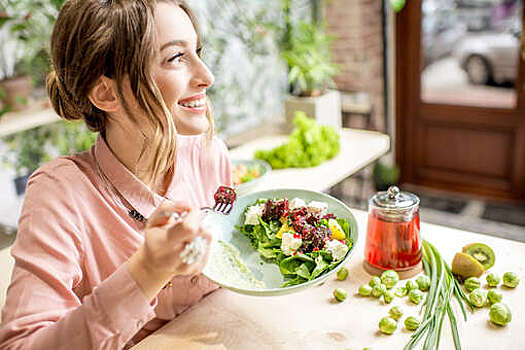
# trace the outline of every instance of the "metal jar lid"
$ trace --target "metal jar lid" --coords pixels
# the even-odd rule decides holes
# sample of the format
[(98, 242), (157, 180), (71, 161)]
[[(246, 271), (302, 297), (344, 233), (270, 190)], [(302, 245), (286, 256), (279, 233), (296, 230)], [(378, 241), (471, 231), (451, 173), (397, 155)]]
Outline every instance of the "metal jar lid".
[(408, 192), (401, 192), (397, 186), (391, 186), (387, 191), (379, 192), (372, 196), (370, 200), (370, 204), (382, 211), (384, 216), (394, 219), (406, 219), (406, 215), (411, 213), (418, 208), (420, 200), (415, 194)]

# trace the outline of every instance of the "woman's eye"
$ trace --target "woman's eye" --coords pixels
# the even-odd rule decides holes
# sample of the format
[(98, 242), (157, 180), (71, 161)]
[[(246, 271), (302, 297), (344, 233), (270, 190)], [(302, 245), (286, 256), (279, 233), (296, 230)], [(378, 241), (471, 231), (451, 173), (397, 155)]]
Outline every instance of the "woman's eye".
[(182, 53), (178, 53), (176, 54), (170, 58), (168, 60), (169, 63), (174, 62), (172, 61), (180, 62), (180, 60), (184, 54)]

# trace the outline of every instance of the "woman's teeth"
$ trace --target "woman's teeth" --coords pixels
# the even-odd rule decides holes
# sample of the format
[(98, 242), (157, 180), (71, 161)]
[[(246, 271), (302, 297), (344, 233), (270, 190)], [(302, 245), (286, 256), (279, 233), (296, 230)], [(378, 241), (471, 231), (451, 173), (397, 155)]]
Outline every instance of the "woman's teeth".
[(202, 99), (195, 100), (188, 102), (180, 102), (179, 104), (184, 107), (195, 108), (204, 106), (206, 101), (205, 98), (200, 98)]

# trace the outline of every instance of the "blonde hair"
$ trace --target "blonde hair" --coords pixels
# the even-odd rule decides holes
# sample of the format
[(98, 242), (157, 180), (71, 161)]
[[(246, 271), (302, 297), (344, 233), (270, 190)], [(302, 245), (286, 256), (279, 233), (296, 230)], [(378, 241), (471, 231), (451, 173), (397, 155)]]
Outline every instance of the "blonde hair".
[[(182, 0), (67, 0), (61, 9), (54, 28), (51, 40), (51, 55), (52, 69), (47, 78), (47, 91), (53, 107), (62, 118), (68, 120), (84, 120), (90, 130), (104, 134), (108, 119), (107, 114), (92, 104), (87, 96), (102, 75), (115, 79), (119, 98), (125, 110), (134, 123), (138, 124), (123, 94), (123, 80), (128, 78), (133, 95), (139, 106), (145, 113), (154, 131), (152, 137), (143, 133), (144, 143), (139, 159), (149, 150), (153, 156), (146, 171), (146, 184), (151, 185), (165, 172), (174, 171), (176, 152), (176, 128), (172, 117), (152, 76), (150, 66), (155, 54), (156, 37), (155, 33), (154, 10), (158, 2), (168, 2), (179, 6), (190, 18), (198, 37), (198, 47), (200, 47), (200, 37), (196, 19), (188, 5)], [(208, 142), (213, 135), (214, 127), (210, 104), (208, 100), (207, 117), (209, 121)]]

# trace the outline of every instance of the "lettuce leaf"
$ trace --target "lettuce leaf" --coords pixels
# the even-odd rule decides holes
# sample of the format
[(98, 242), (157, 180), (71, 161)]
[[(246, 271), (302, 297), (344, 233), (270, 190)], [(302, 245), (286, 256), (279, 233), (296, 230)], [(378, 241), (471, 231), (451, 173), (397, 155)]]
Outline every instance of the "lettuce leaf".
[(308, 117), (303, 111), (295, 111), (293, 124), (296, 126), (289, 136), (287, 142), (271, 150), (259, 150), (255, 152), (255, 157), (266, 161), (275, 169), (299, 167), (309, 167), (316, 166), (331, 158), (335, 157), (340, 151), (340, 139), (339, 135), (334, 128), (330, 126), (317, 124), (315, 120)]

